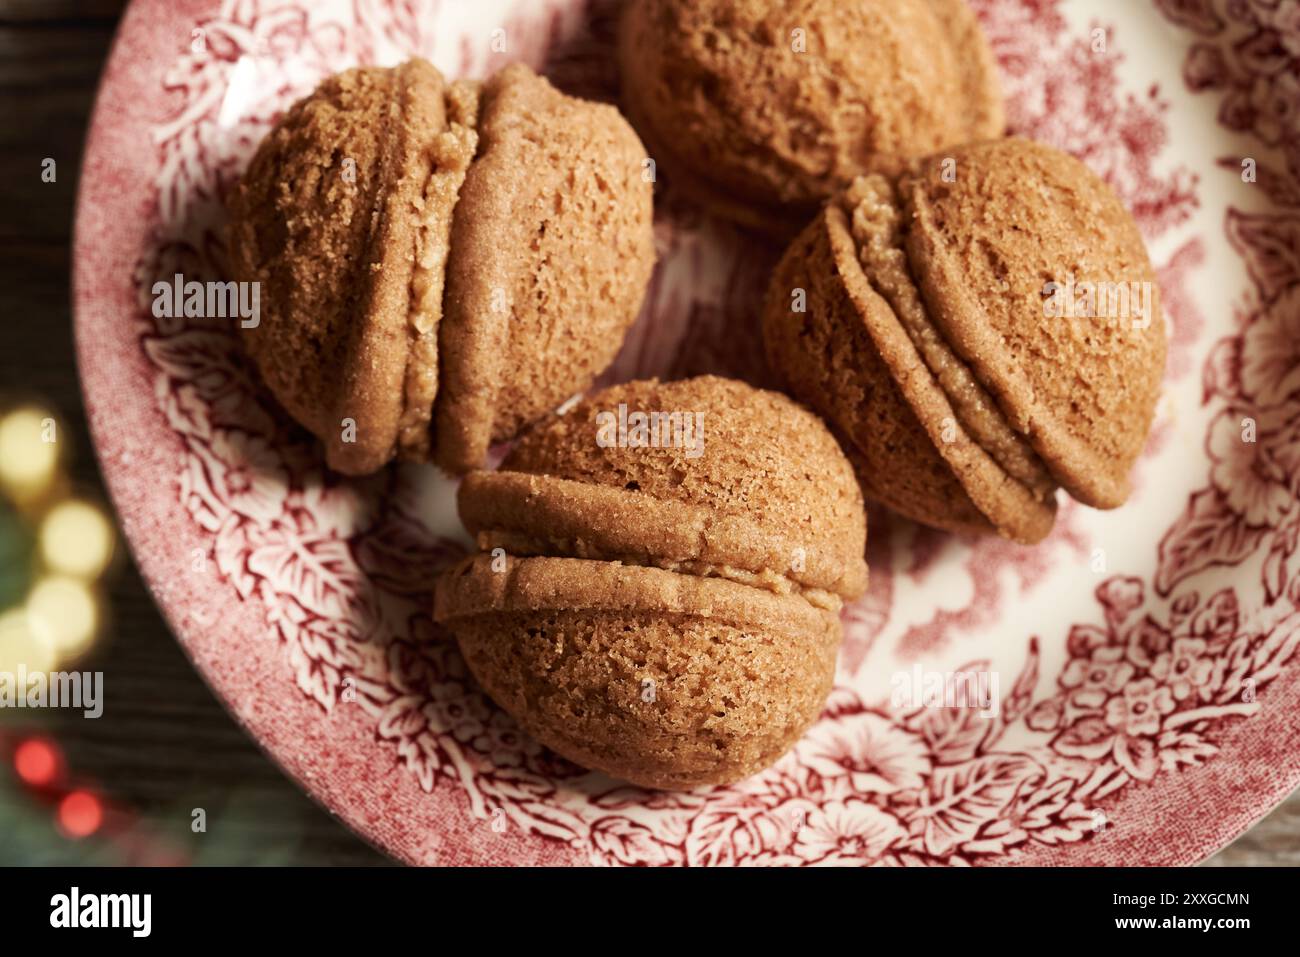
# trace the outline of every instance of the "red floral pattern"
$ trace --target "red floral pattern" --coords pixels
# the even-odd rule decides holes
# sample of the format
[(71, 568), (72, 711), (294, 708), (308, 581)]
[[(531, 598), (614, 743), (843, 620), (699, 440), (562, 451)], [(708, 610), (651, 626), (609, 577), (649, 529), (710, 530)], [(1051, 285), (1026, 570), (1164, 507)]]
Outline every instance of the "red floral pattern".
[[(1229, 207), (1226, 216), (1227, 239), (1242, 258), (1253, 288), (1236, 315), (1237, 332), (1218, 341), (1204, 369), (1202, 402), (1218, 409), (1205, 442), (1211, 465), (1209, 485), (1192, 496), (1186, 512), (1162, 540), (1156, 585), (1163, 595), (1205, 567), (1242, 565), (1261, 555), (1260, 577), (1265, 607), (1295, 601), (1296, 552), (1300, 531), (1300, 189), (1300, 3), (1295, 0), (1161, 0), (1160, 6), (1174, 20), (1202, 36), (1189, 50), (1183, 69), (1188, 87), (1198, 91), (1216, 90), (1223, 95), (1220, 120), (1231, 129), (1251, 135), (1265, 149), (1260, 157), (1223, 157), (1219, 164), (1236, 172), (1251, 163), (1258, 185), (1272, 202), (1267, 212)], [(1280, 154), (1286, 169), (1267, 157)]]
[[(873, 527), (873, 594), (847, 610), (844, 669), (824, 715), (793, 752), (763, 775), (708, 793), (660, 794), (622, 786), (561, 761), (526, 737), (476, 688), (454, 648), (436, 635), (425, 611), (432, 577), (462, 549), (425, 526), (428, 472), (407, 466), (363, 482), (342, 482), (322, 471), (311, 443), (282, 418), (248, 372), (229, 329), (204, 320), (151, 318), (145, 294), (157, 277), (215, 278), (221, 274), (220, 198), (278, 112), (325, 74), (358, 62), (393, 62), (414, 52), (454, 48), (457, 71), (479, 74), (496, 62), (462, 22), (433, 0), (343, 0), (311, 5), (240, 0), (196, 24), (202, 35), (167, 75), (177, 109), (153, 130), (159, 161), (152, 241), (137, 266), (140, 344), (154, 371), (158, 407), (185, 450), (177, 469), (178, 500), (211, 542), (209, 553), (232, 595), (263, 607), (301, 690), (328, 714), (344, 702), (360, 704), (383, 746), (425, 792), (463, 795), (476, 819), (510, 824), (584, 852), (595, 862), (626, 864), (970, 864), (1094, 839), (1105, 827), (1105, 802), (1132, 781), (1151, 781), (1212, 759), (1227, 723), (1251, 715), (1300, 642), (1300, 577), (1294, 560), (1300, 529), (1300, 405), (1296, 180), (1293, 68), (1300, 36), (1293, 0), (1161, 1), (1167, 16), (1196, 33), (1184, 70), (1191, 89), (1220, 91), (1224, 122), (1282, 157), (1259, 165), (1259, 183), (1279, 208), (1228, 211), (1227, 238), (1241, 255), (1254, 291), (1203, 367), (1203, 403), (1215, 409), (1206, 438), (1209, 480), (1160, 542), (1152, 579), (1112, 575), (1095, 590), (1102, 624), (1073, 626), (1052, 693), (1036, 701), (1042, 645), (1032, 637), (1019, 674), (991, 720), (972, 708), (895, 708), (857, 690), (876, 637), (899, 611), (902, 591), (956, 566), (971, 584), (965, 597), (908, 627), (899, 647), (932, 652), (958, 627), (989, 623), (1015, 587), (1023, 594), (1087, 548), (1076, 509), (1066, 509), (1053, 543), (1036, 553), (995, 542), (965, 543), (886, 520)], [(1173, 235), (1199, 207), (1196, 175), (1167, 159), (1166, 104), (1155, 84), (1138, 97), (1120, 83), (1121, 39), (1111, 24), (1074, 29), (1055, 0), (977, 0), (1004, 72), (1013, 129), (1076, 152), (1107, 178), (1134, 210), (1149, 241)], [(678, 204), (669, 192), (657, 226), (662, 263), (643, 316), (611, 376), (720, 370), (762, 381), (761, 358), (746, 327), (768, 263), (730, 232)], [(523, 45), (508, 54), (533, 60), (564, 50), (555, 74), (598, 88), (610, 78), (585, 30), (580, 3), (547, 0), (506, 24)], [(1182, 288), (1199, 245), (1182, 244), (1162, 274), (1178, 347), (1189, 356), (1202, 322)], [(1231, 583), (1205, 598), (1188, 586), (1216, 568), (1232, 568)], [(590, 11), (590, 30), (608, 48), (609, 4)], [(890, 525), (906, 542), (908, 561), (890, 562)], [(981, 659), (956, 670), (988, 671), (993, 662)]]

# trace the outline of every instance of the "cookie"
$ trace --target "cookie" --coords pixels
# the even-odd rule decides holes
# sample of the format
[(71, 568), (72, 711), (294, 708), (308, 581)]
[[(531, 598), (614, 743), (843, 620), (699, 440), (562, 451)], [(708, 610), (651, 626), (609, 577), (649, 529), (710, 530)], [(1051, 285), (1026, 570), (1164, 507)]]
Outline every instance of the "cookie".
[(654, 264), (652, 190), (645, 172), (645, 149), (615, 108), (566, 97), (520, 63), (496, 73), (484, 86), (479, 155), (462, 188), (448, 269), (443, 390), (436, 407), (437, 462), (458, 473), (481, 465), (490, 443), (508, 438), (591, 383), (612, 360), (638, 310)]
[[(454, 634), (476, 680), (531, 735), (570, 760), (647, 787), (682, 788), (725, 783), (756, 773), (780, 757), (816, 717), (832, 684), (840, 633), (838, 609), (865, 590), (865, 512), (852, 468), (820, 420), (783, 396), (712, 376), (670, 383), (644, 380), (608, 389), (532, 427), (496, 471), (468, 475), (458, 495), (462, 518), (481, 552), (438, 580), (434, 617)], [(660, 415), (656, 439), (638, 425), (652, 412)]]
[[(246, 348), (268, 386), (289, 413), (324, 441), (330, 464), (344, 472), (370, 472), (391, 457), (404, 404), (404, 379), (409, 351), (407, 321), (418, 217), (415, 212), (431, 170), (426, 159), (447, 127), (443, 77), (428, 64), (417, 60), (391, 70), (355, 69), (328, 79), (309, 97), (296, 104), (264, 140), (228, 201), (231, 217), (228, 233), (231, 272), (238, 281), (261, 282), (260, 323), (243, 331)], [(344, 442), (344, 418), (356, 421), (355, 442)]]
[[(910, 227), (905, 244), (936, 325), (996, 400), (1014, 430), (1025, 436), (1060, 484), (1077, 500), (1097, 508), (1115, 508), (1128, 498), (1128, 475), (1147, 438), (1163, 373), (1167, 345), (1157, 280), (1137, 225), (1118, 196), (1080, 161), (1048, 146), (1018, 138), (969, 146), (955, 152), (955, 181), (943, 180), (941, 158), (917, 165), (900, 179), (899, 192)], [(1071, 284), (1084, 316), (1044, 316), (1044, 298), (1061, 300)], [(1098, 297), (1091, 308), (1085, 301), (1091, 286)]]
[(896, 172), (904, 162), (953, 145), (1002, 135), (1004, 117), (996, 65), (972, 11), (959, 0), (630, 0), (620, 20), (619, 51), (625, 109), (655, 159), (684, 193), (722, 216), (774, 235), (791, 235), (813, 218), (822, 202), (866, 172)]
[(348, 475), (373, 472), (395, 457), (434, 462), (460, 473), (482, 463), (490, 442), (506, 438), (592, 381), (612, 358), (639, 309), (653, 264), (652, 184), (644, 173), (644, 149), (615, 109), (564, 96), (522, 65), (512, 65), (482, 84), (448, 83), (422, 59), (392, 69), (360, 68), (331, 78), (293, 107), (267, 136), (229, 199), (228, 256), (234, 279), (263, 283), (261, 324), (243, 331), (249, 354), (282, 407), (323, 442), (329, 466)]
[[(913, 164), (897, 177), (864, 176), (829, 203), (786, 252), (774, 275), (762, 316), (767, 358), (796, 396), (827, 418), (848, 448), (866, 495), (917, 521), (956, 532), (997, 532), (1017, 542), (1039, 542), (1053, 526), (1058, 486), (1092, 507), (1116, 507), (1127, 497), (1127, 476), (1150, 430), (1166, 345), (1154, 276), (1135, 226), (1118, 198), (1082, 164), (1047, 147), (1014, 138), (963, 147)], [(1145, 317), (1050, 316), (1051, 290), (1074, 280), (1146, 289)]]

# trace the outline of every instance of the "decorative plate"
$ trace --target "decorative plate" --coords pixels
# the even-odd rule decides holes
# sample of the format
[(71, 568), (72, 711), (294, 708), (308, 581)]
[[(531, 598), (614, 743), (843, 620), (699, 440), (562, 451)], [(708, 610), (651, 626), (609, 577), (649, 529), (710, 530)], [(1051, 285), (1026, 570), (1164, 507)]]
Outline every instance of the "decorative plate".
[[(523, 58), (572, 93), (613, 99), (612, 5), (604, 0), (321, 0), (136, 0), (125, 15), (99, 94), (85, 159), (75, 246), (76, 338), (88, 413), (108, 484), (141, 571), (188, 655), (238, 720), (301, 785), (364, 836), (406, 862), (549, 864), (1179, 864), (1200, 861), (1243, 831), (1300, 783), (1300, 35), (1300, 0), (1166, 0), (1118, 5), (1057, 0), (974, 0), (1002, 67), (1012, 130), (1074, 152), (1110, 181), (1137, 216), (1159, 271), (1172, 341), (1163, 397), (1129, 504), (1109, 514), (1064, 504), (1053, 536), (1036, 548), (939, 534), (881, 512), (871, 514), (869, 595), (847, 610), (837, 686), (821, 719), (775, 768), (735, 786), (693, 793), (649, 793), (580, 769), (541, 749), (483, 696), (428, 616), (434, 572), (464, 551), (451, 485), (429, 468), (404, 465), (362, 482), (325, 473), (318, 450), (267, 398), (238, 351), (232, 321), (153, 317), (151, 287), (160, 278), (219, 279), (221, 199), (278, 113), (327, 74), (358, 63), (393, 64), (419, 53), (451, 75), (480, 75)], [(720, 372), (764, 384), (756, 305), (774, 259), (659, 185), (658, 270), (643, 313), (607, 380)], [(957, 672), (999, 682), (999, 707), (925, 707), (903, 691), (946, 690)]]

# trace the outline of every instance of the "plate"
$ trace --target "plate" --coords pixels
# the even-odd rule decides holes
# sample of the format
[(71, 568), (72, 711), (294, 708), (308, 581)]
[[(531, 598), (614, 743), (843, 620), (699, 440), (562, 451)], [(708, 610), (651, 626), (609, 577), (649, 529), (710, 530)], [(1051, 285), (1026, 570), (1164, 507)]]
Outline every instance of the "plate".
[[(451, 75), (482, 76), (511, 60), (525, 59), (571, 93), (612, 100), (618, 83), (610, 52), (616, 3), (567, 0), (440, 2), (436, 0), (136, 0), (127, 11), (105, 72), (87, 145), (75, 240), (75, 322), (81, 381), (102, 468), (142, 575), (193, 663), (244, 727), (305, 789), (367, 839), (412, 864), (1186, 864), (1205, 858), (1244, 830), (1300, 783), (1300, 106), (1300, 4), (1292, 0), (1176, 0), (1118, 5), (1048, 0), (975, 0), (1003, 71), (1011, 129), (1075, 153), (1112, 184), (1136, 215), (1158, 269), (1171, 335), (1163, 398), (1126, 507), (1107, 513), (1064, 504), (1054, 534), (1037, 548), (939, 534), (879, 511), (870, 515), (870, 593), (848, 609), (836, 687), (820, 720), (775, 768), (732, 787), (686, 793), (646, 792), (570, 765), (534, 743), (484, 697), (427, 615), (434, 573), (465, 550), (450, 483), (425, 466), (401, 466), (360, 482), (326, 473), (317, 447), (270, 402), (240, 354), (231, 321), (154, 317), (154, 282), (221, 278), (221, 199), (276, 116), (329, 73), (360, 63), (392, 65), (418, 53)], [(776, 254), (703, 215), (661, 178), (656, 199), (659, 263), (645, 309), (606, 380), (719, 372), (766, 385), (756, 308)], [(997, 688), (997, 708), (936, 698), (965, 674)]]

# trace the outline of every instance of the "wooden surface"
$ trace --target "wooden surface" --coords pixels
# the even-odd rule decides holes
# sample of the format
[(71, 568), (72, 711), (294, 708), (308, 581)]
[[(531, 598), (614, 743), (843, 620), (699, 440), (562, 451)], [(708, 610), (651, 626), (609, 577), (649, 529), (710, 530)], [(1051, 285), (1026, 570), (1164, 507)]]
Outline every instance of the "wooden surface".
[[(232, 863), (373, 864), (387, 861), (299, 792), (227, 716), (185, 659), (128, 562), (111, 589), (113, 631), (90, 666), (106, 673), (106, 714), (97, 722), (56, 715), (46, 725), (68, 753), (71, 766), (123, 806), (136, 810), (158, 831), (188, 834), (191, 811), (201, 806), (208, 812), (209, 832), (197, 842), (198, 861)], [(73, 356), (69, 294), (69, 260), (77, 165), (98, 75), (125, 0), (0, 0), (0, 207), (0, 395), (31, 394), (55, 404), (76, 447), (75, 474), (84, 487), (102, 493), (82, 414)], [(1300, 794), (1210, 861), (1211, 865), (1300, 864)], [(58, 161), (57, 183), (41, 184), (39, 170), (46, 156)]]

